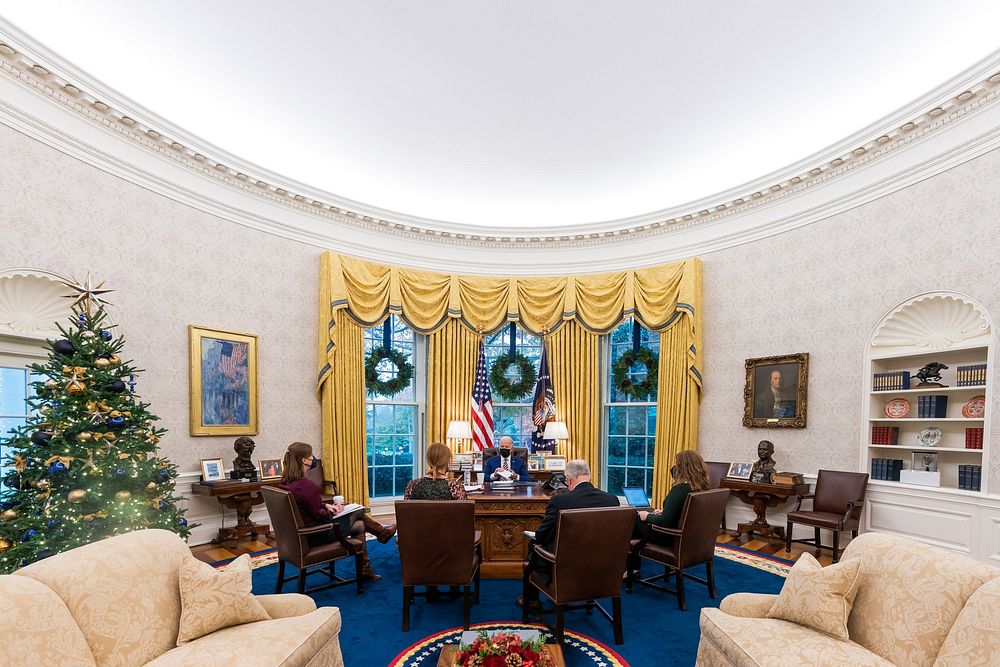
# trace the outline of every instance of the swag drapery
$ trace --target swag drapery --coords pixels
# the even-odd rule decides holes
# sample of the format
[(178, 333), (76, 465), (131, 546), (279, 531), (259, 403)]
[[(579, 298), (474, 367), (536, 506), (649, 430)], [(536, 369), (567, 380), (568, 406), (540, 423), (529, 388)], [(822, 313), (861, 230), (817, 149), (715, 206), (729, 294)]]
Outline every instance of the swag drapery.
[(394, 313), (416, 332), (429, 335), (426, 429), (428, 442), (443, 441), (449, 420), (469, 418), (469, 404), (481, 333), (492, 333), (512, 321), (531, 333), (546, 337), (558, 416), (568, 424), (571, 438), (563, 452), (572, 458), (584, 458), (598, 480), (604, 464), (599, 458), (601, 399), (600, 336), (611, 331), (626, 318), (634, 317), (645, 327), (660, 334), (659, 382), (653, 493), (658, 503), (669, 489), (669, 468), (677, 451), (696, 448), (701, 385), (700, 381), (702, 266), (697, 258), (641, 269), (570, 276), (505, 277), (447, 274), (378, 263), (327, 251), (321, 256), (320, 289), (320, 340), (318, 385), (322, 406), (322, 451), (327, 474), (337, 481), (341, 492), (353, 502), (368, 503), (364, 405), (363, 328), (376, 326)]

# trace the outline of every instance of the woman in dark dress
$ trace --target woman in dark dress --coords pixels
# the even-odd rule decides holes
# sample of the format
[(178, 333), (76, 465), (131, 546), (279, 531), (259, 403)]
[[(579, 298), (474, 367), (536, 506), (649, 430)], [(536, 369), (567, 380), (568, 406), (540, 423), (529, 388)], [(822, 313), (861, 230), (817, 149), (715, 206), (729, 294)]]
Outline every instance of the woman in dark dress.
[(410, 480), (404, 492), (404, 499), (427, 500), (466, 500), (467, 496), (461, 479), (449, 480), (447, 474), (452, 457), (452, 452), (447, 446), (441, 443), (434, 443), (429, 446), (426, 453), (427, 471), (426, 475), (420, 479)]
[(306, 443), (296, 442), (290, 445), (284, 456), (282, 477), (279, 486), (293, 495), (296, 500), (305, 526), (331, 524), (330, 530), (324, 533), (310, 534), (307, 539), (311, 545), (327, 544), (338, 540), (332, 524), (335, 520), (343, 535), (361, 538), (364, 563), (362, 577), (367, 581), (376, 581), (381, 578), (371, 568), (364, 537), (366, 532), (370, 532), (382, 543), (388, 542), (395, 533), (395, 525), (384, 526), (360, 509), (334, 520), (334, 517), (344, 509), (344, 504), (328, 504), (323, 501), (320, 488), (306, 477), (306, 471), (316, 463), (312, 451), (312, 446)]
[(674, 466), (670, 470), (675, 482), (664, 501), (663, 509), (652, 512), (643, 511), (637, 512), (640, 525), (639, 533), (655, 543), (669, 543), (672, 537), (650, 530), (649, 525), (676, 528), (688, 494), (697, 491), (703, 491), (710, 488), (708, 469), (700, 453), (690, 450), (685, 450), (676, 454)]

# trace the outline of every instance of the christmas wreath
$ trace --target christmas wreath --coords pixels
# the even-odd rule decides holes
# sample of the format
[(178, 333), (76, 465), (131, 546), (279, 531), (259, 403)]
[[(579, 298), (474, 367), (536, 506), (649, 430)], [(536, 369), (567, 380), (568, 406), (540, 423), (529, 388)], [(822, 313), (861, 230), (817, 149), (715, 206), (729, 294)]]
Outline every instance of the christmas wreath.
[[(413, 378), (414, 368), (407, 360), (405, 354), (399, 350), (391, 349), (387, 352), (382, 346), (374, 349), (367, 355), (365, 362), (365, 377), (367, 390), (380, 396), (391, 396), (397, 394), (408, 386)], [(387, 359), (396, 367), (396, 376), (389, 380), (381, 380), (377, 367), (383, 359)]]
[(534, 387), (537, 378), (535, 366), (522, 354), (515, 352), (512, 359), (510, 355), (505, 354), (495, 360), (490, 371), (490, 383), (494, 391), (503, 399), (510, 401), (518, 400)]
[[(625, 395), (634, 399), (644, 399), (657, 388), (658, 372), (658, 355), (647, 347), (640, 347), (636, 353), (628, 349), (613, 366), (613, 383), (616, 388)], [(630, 378), (629, 371), (636, 362), (643, 364), (647, 368), (646, 379), (642, 382), (635, 382)]]

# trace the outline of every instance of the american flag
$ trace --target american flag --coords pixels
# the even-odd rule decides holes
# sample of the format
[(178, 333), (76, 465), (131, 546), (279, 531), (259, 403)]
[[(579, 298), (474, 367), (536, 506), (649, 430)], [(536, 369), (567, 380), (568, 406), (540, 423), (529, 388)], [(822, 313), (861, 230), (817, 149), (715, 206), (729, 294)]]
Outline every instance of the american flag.
[(473, 436), (473, 444), (480, 450), (493, 446), (493, 431), (494, 427), (492, 397), (486, 370), (486, 361), (484, 345), (481, 341), (474, 385), (471, 397), (471, 421)]
[(245, 343), (236, 343), (222, 342), (221, 349), (219, 367), (220, 372), (231, 380), (236, 378), (238, 367), (245, 363), (247, 359), (247, 349), (248, 345)]

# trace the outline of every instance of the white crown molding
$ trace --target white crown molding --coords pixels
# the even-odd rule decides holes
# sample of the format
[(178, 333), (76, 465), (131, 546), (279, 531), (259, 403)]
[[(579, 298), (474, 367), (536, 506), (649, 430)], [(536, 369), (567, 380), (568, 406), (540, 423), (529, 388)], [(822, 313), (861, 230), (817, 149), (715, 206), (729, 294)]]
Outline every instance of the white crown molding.
[(1000, 142), (1000, 73), (995, 62), (985, 63), (952, 82), (949, 93), (940, 88), (887, 120), (832, 148), (818, 161), (804, 162), (752, 185), (664, 212), (607, 223), (541, 230), (534, 235), (471, 228), (381, 211), (323, 193), (238, 160), (190, 136), (86, 78), (0, 21), (0, 121), (61, 151), (143, 187), (232, 222), (311, 245), (378, 260), (398, 262), (421, 268), (495, 274), (499, 253), (504, 272), (537, 274), (603, 270), (665, 262), (742, 244), (806, 225), (889, 194), (996, 148)]

